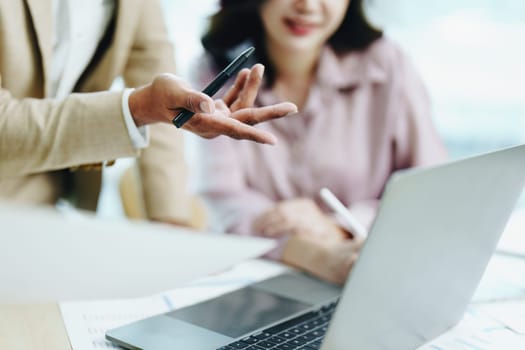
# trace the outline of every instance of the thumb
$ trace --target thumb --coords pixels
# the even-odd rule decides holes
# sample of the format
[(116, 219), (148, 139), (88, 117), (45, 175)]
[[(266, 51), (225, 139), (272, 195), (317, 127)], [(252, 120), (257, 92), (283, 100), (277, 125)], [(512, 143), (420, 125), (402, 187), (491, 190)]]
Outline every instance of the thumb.
[(192, 90), (186, 92), (186, 96), (180, 100), (184, 101), (184, 103), (181, 107), (192, 112), (197, 113), (215, 113), (215, 106), (214, 102), (211, 97), (201, 92)]

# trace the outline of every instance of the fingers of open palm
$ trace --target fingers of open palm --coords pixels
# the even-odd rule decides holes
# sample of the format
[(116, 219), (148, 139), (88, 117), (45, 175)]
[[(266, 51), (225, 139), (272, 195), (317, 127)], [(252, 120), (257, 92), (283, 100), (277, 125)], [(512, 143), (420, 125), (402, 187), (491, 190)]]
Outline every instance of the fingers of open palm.
[(243, 108), (236, 111), (232, 113), (231, 117), (241, 122), (246, 124), (253, 125), (266, 121), (283, 117), (292, 113), (297, 112), (297, 107), (293, 103), (287, 102), (277, 104), (268, 106), (253, 108)]
[(205, 124), (207, 123), (203, 120), (205, 119), (202, 114), (194, 114), (191, 119), (190, 119), (181, 127), (185, 130), (189, 131), (202, 137), (208, 137), (201, 131), (207, 129), (201, 125)]
[(214, 115), (210, 114), (196, 114), (184, 125), (184, 129), (195, 133), (204, 138), (213, 138), (221, 135), (225, 135), (239, 140), (244, 139), (265, 144), (276, 144), (276, 138), (270, 133), (260, 130), (231, 118), (225, 117), (223, 113), (215, 113)]
[(238, 97), (233, 103), (230, 107), (232, 111), (236, 111), (243, 108), (247, 108), (253, 106), (259, 90), (262, 80), (264, 70), (264, 66), (260, 64), (256, 64), (251, 69), (242, 89), (238, 95)]
[(217, 99), (214, 101), (215, 105), (215, 116), (218, 117), (228, 117), (231, 115), (231, 111), (226, 103), (221, 99)]
[(157, 85), (156, 88), (156, 92), (165, 95), (167, 108), (173, 111), (185, 109), (195, 113), (205, 112), (206, 113), (213, 113), (215, 109), (214, 102), (211, 98), (203, 93), (192, 88), (183, 80), (171, 74), (164, 74), (154, 81)]
[[(215, 125), (217, 128), (210, 130), (206, 137), (211, 138), (223, 134), (236, 139), (246, 139), (261, 143), (272, 144), (276, 144), (276, 138), (271, 134), (265, 131), (256, 129), (250, 126), (259, 122), (283, 116), (297, 111), (297, 107), (291, 103), (283, 103), (271, 106), (256, 108), (244, 108), (230, 115), (230, 110), (224, 101), (216, 99), (215, 104), (216, 112), (215, 119)], [(232, 118), (219, 118), (229, 116)]]
[(226, 104), (227, 106), (231, 106), (238, 98), (240, 93), (242, 93), (245, 84), (251, 71), (247, 68), (243, 68), (238, 74), (233, 84), (227, 91), (224, 95), (222, 99)]
[(271, 133), (258, 129), (232, 118), (212, 118), (213, 126), (210, 130), (215, 132), (216, 136), (221, 135), (225, 135), (235, 139), (241, 140), (244, 139), (266, 144), (276, 144), (276, 138)]
[(225, 103), (221, 100), (214, 100), (214, 108), (215, 110), (213, 114), (201, 113), (197, 113), (190, 119), (184, 124), (183, 128), (200, 136), (206, 138), (212, 138), (218, 136), (217, 125), (221, 122), (217, 120), (223, 119), (227, 119), (230, 113), (228, 108)]

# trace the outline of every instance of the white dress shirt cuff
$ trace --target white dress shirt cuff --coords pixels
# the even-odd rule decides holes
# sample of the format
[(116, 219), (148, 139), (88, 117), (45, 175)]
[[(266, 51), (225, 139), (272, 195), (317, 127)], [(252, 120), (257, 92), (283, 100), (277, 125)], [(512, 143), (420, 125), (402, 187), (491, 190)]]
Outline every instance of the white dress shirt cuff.
[(122, 95), (122, 110), (125, 122), (131, 142), (134, 148), (141, 149), (147, 147), (149, 143), (149, 127), (145, 126), (137, 127), (132, 116), (129, 106), (129, 97), (131, 93), (134, 89), (130, 88), (125, 89)]

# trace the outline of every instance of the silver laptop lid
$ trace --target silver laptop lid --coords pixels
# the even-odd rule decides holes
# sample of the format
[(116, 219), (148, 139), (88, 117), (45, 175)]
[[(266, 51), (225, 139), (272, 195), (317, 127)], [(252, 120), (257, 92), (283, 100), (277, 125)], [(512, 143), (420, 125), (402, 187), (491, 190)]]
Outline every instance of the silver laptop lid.
[(386, 188), (378, 215), (360, 257), (349, 278), (322, 347), (327, 350), (346, 350), (413, 349), (440, 334), (459, 321), (476, 288), (525, 183), (525, 146), (519, 146), (426, 169), (414, 169), (393, 176)]

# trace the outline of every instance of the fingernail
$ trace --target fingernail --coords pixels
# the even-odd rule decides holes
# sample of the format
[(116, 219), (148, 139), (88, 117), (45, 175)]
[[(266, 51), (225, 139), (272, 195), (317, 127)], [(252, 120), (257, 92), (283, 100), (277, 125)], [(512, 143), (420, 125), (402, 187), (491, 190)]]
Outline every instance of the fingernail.
[(201, 101), (199, 105), (200, 109), (203, 113), (212, 113), (212, 107), (211, 107), (209, 102), (205, 101)]
[(283, 116), (286, 116), (298, 113), (298, 109), (296, 105), (292, 103), (288, 102), (283, 102), (280, 107), (283, 109), (286, 114), (283, 114)]
[(262, 68), (258, 68), (260, 69), (259, 74), (261, 78), (263, 77), (265, 69), (265, 66), (261, 64), (256, 64)]
[(277, 144), (277, 138), (273, 135), (268, 135), (267, 144), (269, 145), (273, 145), (273, 146)]

